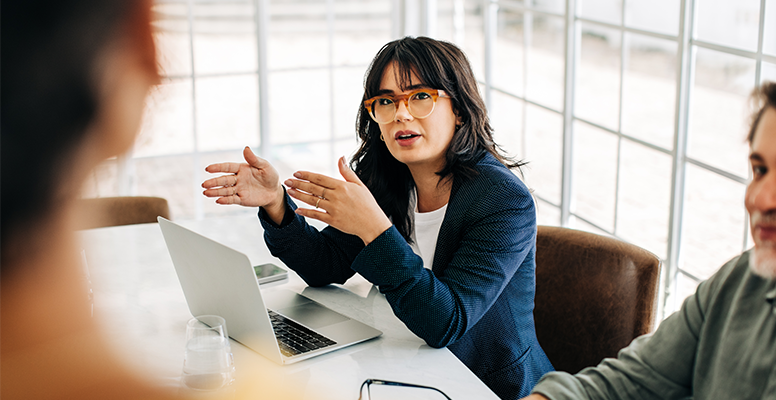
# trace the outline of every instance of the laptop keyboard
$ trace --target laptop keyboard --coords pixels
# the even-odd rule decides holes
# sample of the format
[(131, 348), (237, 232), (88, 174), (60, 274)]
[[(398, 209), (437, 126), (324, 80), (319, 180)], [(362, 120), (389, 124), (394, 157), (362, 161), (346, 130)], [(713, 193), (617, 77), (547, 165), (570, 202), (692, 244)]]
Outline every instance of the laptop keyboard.
[(271, 310), (267, 310), (282, 354), (290, 357), (336, 344), (336, 342), (301, 325)]

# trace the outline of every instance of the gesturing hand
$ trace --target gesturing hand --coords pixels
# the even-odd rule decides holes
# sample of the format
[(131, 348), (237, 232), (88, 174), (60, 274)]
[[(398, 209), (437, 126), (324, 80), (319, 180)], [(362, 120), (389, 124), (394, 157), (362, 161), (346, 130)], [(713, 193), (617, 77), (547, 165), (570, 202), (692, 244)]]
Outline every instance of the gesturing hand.
[(379, 206), (369, 190), (346, 164), (343, 156), (338, 163), (339, 170), (345, 181), (341, 181), (324, 175), (301, 171), (294, 173), (295, 179), (288, 179), (284, 183), (288, 188), (287, 193), (292, 197), (315, 207), (315, 209), (297, 209), (296, 213), (303, 216), (319, 220), (343, 232), (359, 236), (367, 245), (392, 225), (390, 221)]
[(279, 175), (273, 166), (267, 161), (256, 156), (247, 146), (242, 153), (247, 163), (235, 163), (231, 162), (212, 164), (206, 167), (206, 171), (212, 173), (227, 173), (231, 175), (224, 175), (204, 181), (201, 186), (206, 189), (203, 194), (208, 197), (217, 197), (216, 204), (236, 204), (249, 207), (259, 207), (272, 208), (278, 205), (282, 205), (283, 197), (283, 191), (279, 182)]

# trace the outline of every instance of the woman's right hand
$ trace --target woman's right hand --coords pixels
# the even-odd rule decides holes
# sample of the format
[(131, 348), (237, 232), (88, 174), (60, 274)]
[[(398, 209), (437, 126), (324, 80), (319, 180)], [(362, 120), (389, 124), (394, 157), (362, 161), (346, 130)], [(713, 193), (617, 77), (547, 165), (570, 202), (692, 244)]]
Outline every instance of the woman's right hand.
[(210, 173), (224, 173), (229, 174), (206, 180), (202, 183), (202, 187), (206, 189), (203, 194), (208, 197), (216, 197), (216, 204), (236, 204), (248, 207), (262, 207), (276, 223), (282, 221), (285, 210), (283, 189), (280, 184), (278, 172), (269, 162), (256, 156), (247, 145), (242, 153), (247, 163), (235, 163), (231, 162), (212, 164), (206, 167), (206, 171)]

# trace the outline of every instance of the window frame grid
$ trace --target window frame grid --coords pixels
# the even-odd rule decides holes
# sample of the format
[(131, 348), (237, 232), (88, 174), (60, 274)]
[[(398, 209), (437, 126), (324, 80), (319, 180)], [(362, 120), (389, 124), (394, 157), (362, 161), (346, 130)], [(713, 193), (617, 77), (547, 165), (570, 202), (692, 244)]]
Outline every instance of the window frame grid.
[[(763, 62), (776, 64), (776, 56), (763, 53), (766, 0), (760, 0), (757, 51), (750, 51), (696, 39), (695, 27), (698, 14), (697, 0), (681, 0), (678, 33), (674, 35), (626, 26), (627, 0), (622, 0), (621, 21), (617, 24), (580, 16), (581, 0), (565, 0), (565, 12), (561, 13), (539, 9), (529, 0), (519, 3), (514, 0), (474, 0), (481, 5), (484, 33), (484, 71), (483, 94), (488, 107), (492, 106), (491, 95), (494, 91), (521, 101), (524, 116), (529, 105), (560, 115), (563, 119), (560, 205), (535, 193), (537, 199), (560, 210), (560, 225), (568, 227), (575, 218), (621, 240), (618, 234), (620, 177), (620, 154), (624, 141), (643, 146), (671, 157), (670, 208), (662, 282), (663, 292), (660, 298), (660, 307), (664, 315), (678, 307), (676, 282), (679, 273), (697, 283), (700, 277), (684, 269), (681, 262), (681, 246), (686, 168), (692, 165), (745, 186), (750, 179), (751, 171), (744, 177), (687, 156), (690, 106), (693, 98), (697, 49), (701, 48), (755, 60), (755, 85), (760, 84)], [(334, 160), (335, 144), (345, 138), (337, 137), (335, 129), (334, 89), (334, 70), (356, 65), (334, 65), (335, 0), (325, 0), (329, 52), (326, 65), (270, 70), (267, 65), (267, 45), (269, 40), (270, 0), (232, 0), (223, 3), (249, 4), (253, 5), (258, 64), (257, 70), (198, 74), (194, 61), (194, 5), (223, 2), (204, 0), (155, 0), (159, 3), (187, 4), (187, 11), (191, 73), (163, 76), (165, 80), (191, 80), (193, 151), (176, 155), (192, 155), (194, 175), (192, 185), (197, 219), (204, 218), (203, 201), (199, 186), (201, 179), (199, 155), (211, 153), (199, 149), (197, 137), (196, 84), (199, 78), (254, 75), (258, 77), (259, 155), (270, 159), (273, 146), (327, 143), (330, 147), (330, 156)], [(628, 33), (677, 43), (675, 109), (672, 149), (668, 149), (622, 132), (623, 83), (628, 53), (627, 39)], [(271, 144), (268, 80), (270, 74), (280, 72), (324, 69), (329, 71), (330, 104), (329, 138), (284, 144)], [(574, 178), (573, 173), (574, 125), (577, 121), (615, 135), (617, 139), (617, 163), (613, 229), (604, 229), (572, 210)], [(575, 115), (574, 103), (581, 48), (581, 27), (583, 23), (618, 31), (620, 38), (620, 67), (617, 129), (607, 128)], [(528, 67), (535, 15), (564, 20), (564, 69), (563, 109), (559, 110), (527, 98)], [(497, 29), (500, 9), (523, 13), (523, 95), (517, 95), (493, 83), (493, 71), (498, 33)], [(423, 34), (435, 35), (439, 11), (436, 0), (392, 0), (391, 5), (391, 35), (396, 38), (409, 34), (407, 24), (408, 5), (420, 7), (423, 16), (419, 24)], [(118, 185), (121, 196), (133, 194), (133, 155), (129, 153), (118, 158)], [(463, 14), (467, 10), (463, 0), (454, 0), (454, 38), (464, 40)], [(748, 216), (744, 208), (745, 222), (743, 229), (742, 252), (748, 245)], [(522, 118), (521, 139), (525, 150), (527, 133), (526, 118)]]
[[(696, 39), (695, 24), (698, 16), (696, 0), (681, 0), (678, 35), (672, 35), (626, 26), (627, 0), (622, 0), (621, 19), (620, 24), (609, 23), (578, 15), (580, 3), (576, 0), (565, 0), (565, 14), (538, 9), (528, 0), (521, 4), (511, 0), (483, 0), (484, 9), (489, 10), (485, 17), (485, 76), (484, 89), (487, 106), (491, 106), (490, 93), (494, 91), (523, 102), (523, 116), (529, 104), (564, 116), (563, 135), (561, 205), (549, 200), (538, 193), (533, 194), (541, 201), (560, 210), (560, 226), (568, 227), (575, 218), (621, 240), (626, 240), (618, 234), (618, 209), (620, 165), (620, 151), (624, 140), (671, 156), (672, 169), (671, 195), (665, 257), (661, 280), (663, 288), (659, 306), (664, 317), (678, 307), (676, 282), (678, 273), (697, 283), (703, 280), (683, 267), (681, 261), (681, 244), (685, 197), (685, 178), (687, 165), (692, 165), (745, 186), (750, 181), (751, 172), (745, 177), (708, 164), (687, 155), (687, 143), (689, 128), (689, 113), (694, 87), (697, 48), (702, 48), (755, 60), (756, 66), (754, 86), (760, 85), (762, 62), (776, 63), (776, 57), (763, 53), (766, 0), (760, 0), (760, 12), (757, 51), (749, 51)], [(526, 91), (522, 96), (493, 84), (491, 73), (495, 57), (492, 49), (499, 34), (489, 24), (498, 24), (497, 8), (523, 13), (524, 63), (528, 62), (529, 44), (526, 38), (531, 36), (532, 23), (526, 20), (534, 14), (555, 18), (564, 18), (565, 47), (564, 110), (557, 110), (529, 99)], [(623, 83), (628, 49), (626, 37), (628, 33), (670, 41), (677, 44), (676, 82), (673, 150), (637, 138), (622, 132)], [(620, 61), (618, 127), (614, 130), (575, 115), (574, 100), (577, 70), (579, 66), (581, 23), (589, 24), (618, 31), (620, 35)], [(575, 120), (616, 136), (618, 153), (615, 190), (614, 229), (606, 229), (571, 210), (574, 181), (572, 166), (573, 162), (573, 141)], [(748, 243), (748, 215), (741, 205), (746, 217), (742, 232), (742, 251), (746, 250)], [(524, 117), (521, 135), (524, 142), (527, 134)], [(527, 68), (523, 69), (523, 88), (527, 81)]]

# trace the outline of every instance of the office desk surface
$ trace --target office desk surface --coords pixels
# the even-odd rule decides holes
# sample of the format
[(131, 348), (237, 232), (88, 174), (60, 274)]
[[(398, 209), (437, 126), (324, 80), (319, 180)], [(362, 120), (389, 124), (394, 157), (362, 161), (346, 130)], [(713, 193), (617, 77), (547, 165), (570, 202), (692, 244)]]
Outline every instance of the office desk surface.
[[(337, 311), (375, 327), (384, 333), (379, 338), (291, 365), (279, 366), (240, 344), (232, 341), (236, 370), (234, 388), (249, 388), (252, 393), (283, 393), (283, 398), (304, 399), (357, 399), (360, 383), (367, 378), (390, 380), (428, 385), (441, 389), (454, 399), (498, 399), (495, 395), (448, 350), (431, 348), (411, 332), (395, 317), (386, 300), (370, 283), (357, 275), (345, 284), (316, 288), (307, 287), (295, 273), (291, 272), (288, 280), (261, 286), (265, 290), (293, 290), (322, 303)], [(179, 387), (184, 352), (186, 323), (191, 317), (158, 224), (144, 224), (81, 231), (82, 245), (85, 251), (94, 295), (94, 315), (114, 345), (117, 355), (138, 371), (161, 385)], [(282, 263), (270, 255), (264, 243), (260, 224), (255, 216), (214, 218), (198, 221), (175, 221), (184, 226), (246, 254), (254, 265), (267, 262)]]

